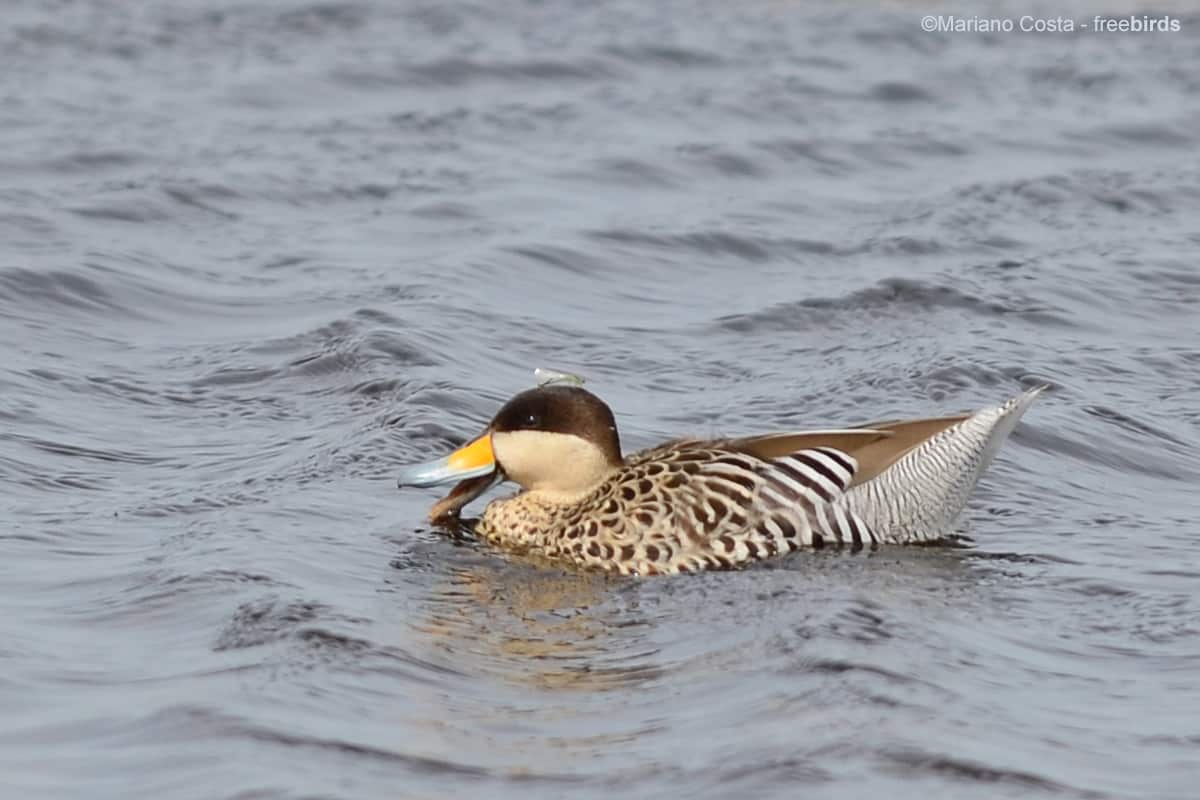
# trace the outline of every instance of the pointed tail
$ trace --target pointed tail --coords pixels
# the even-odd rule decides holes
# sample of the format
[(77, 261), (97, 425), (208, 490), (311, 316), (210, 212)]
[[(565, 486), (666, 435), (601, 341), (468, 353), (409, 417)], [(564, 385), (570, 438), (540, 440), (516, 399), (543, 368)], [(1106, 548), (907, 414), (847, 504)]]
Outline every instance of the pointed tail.
[(913, 542), (933, 540), (947, 535), (979, 479), (1026, 410), (1046, 387), (1042, 386), (1025, 392), (999, 406), (983, 409), (916, 445), (880, 474), (848, 491), (838, 502), (855, 514), (885, 542)]

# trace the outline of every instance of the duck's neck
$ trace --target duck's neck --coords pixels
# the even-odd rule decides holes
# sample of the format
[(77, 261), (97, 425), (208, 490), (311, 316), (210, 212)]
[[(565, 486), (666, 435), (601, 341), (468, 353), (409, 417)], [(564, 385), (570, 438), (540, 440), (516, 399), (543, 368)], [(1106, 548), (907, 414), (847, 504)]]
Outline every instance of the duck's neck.
[(528, 502), (549, 507), (561, 507), (579, 504), (588, 499), (609, 476), (605, 475), (595, 483), (586, 487), (568, 488), (534, 487), (522, 493)]

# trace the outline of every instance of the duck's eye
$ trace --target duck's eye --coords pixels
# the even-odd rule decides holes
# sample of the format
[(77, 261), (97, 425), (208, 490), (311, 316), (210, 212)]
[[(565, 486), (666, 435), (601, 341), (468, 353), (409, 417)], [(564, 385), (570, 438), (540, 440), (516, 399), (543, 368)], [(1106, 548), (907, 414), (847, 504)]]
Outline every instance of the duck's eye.
[(541, 421), (538, 415), (531, 413), (524, 418), (523, 427), (530, 428), (535, 428), (539, 426)]

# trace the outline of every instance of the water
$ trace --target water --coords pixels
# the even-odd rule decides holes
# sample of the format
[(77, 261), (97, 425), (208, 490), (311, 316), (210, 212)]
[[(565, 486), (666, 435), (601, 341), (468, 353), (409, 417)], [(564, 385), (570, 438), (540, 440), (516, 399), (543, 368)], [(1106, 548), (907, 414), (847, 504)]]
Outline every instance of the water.
[[(917, 8), (855, 4), (837, 12), (790, 3), (163, 2), (9, 2), (0, 34), (0, 690), (0, 769), (7, 796), (48, 798), (529, 797), (1193, 797), (1200, 768), (1200, 410), (1200, 216), (1199, 16), (1171, 35), (922, 34)], [(995, 403), (1038, 381), (1052, 385), (1003, 451), (963, 518), (959, 545), (805, 554), (743, 572), (637, 582), (553, 572), (430, 529), (423, 518), (438, 492), (394, 488), (397, 465), (434, 456), (473, 435), (539, 365), (581, 373), (615, 407), (627, 449), (683, 434), (745, 433), (955, 411)]]

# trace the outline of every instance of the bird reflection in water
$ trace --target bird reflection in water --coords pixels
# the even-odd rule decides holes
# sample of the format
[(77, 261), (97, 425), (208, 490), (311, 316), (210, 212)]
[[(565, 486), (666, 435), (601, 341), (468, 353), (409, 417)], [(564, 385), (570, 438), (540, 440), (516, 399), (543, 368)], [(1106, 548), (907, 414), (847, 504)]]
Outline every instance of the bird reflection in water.
[(567, 572), (526, 556), (501, 556), (485, 547), (471, 557), (458, 560), (429, 598), (428, 615), (412, 627), (429, 636), (431, 645), (460, 662), (464, 659), (507, 680), (547, 689), (593, 691), (630, 687), (660, 676), (663, 668), (654, 661), (658, 649), (645, 639), (650, 625), (639, 607), (636, 582), (599, 574)]

